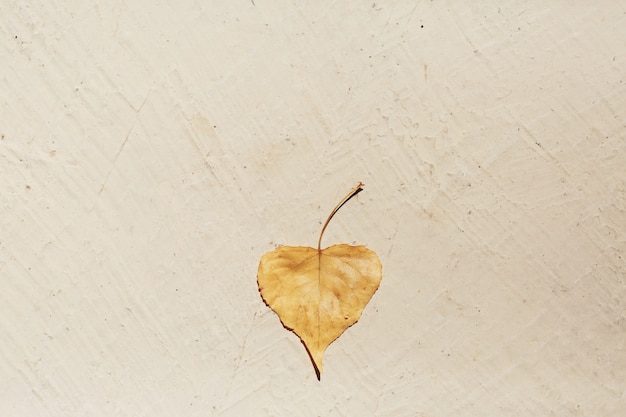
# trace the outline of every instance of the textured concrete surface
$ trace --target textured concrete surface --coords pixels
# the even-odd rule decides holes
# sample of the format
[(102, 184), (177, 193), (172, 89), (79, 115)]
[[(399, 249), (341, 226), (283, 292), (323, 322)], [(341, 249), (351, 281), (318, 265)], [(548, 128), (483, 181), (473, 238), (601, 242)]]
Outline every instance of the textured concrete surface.
[[(0, 371), (0, 416), (622, 416), (626, 406), (626, 4), (622, 1), (505, 1), (378, 1), (374, 2), (233, 0), (220, 2), (78, 1), (0, 1)], [(360, 180), (366, 189), (340, 211), (325, 234), (325, 243), (363, 243), (380, 254), (384, 280), (360, 320), (327, 350), (320, 383), (301, 344), (263, 303), (255, 286), (259, 257), (277, 245), (315, 245), (321, 224), (334, 204)]]

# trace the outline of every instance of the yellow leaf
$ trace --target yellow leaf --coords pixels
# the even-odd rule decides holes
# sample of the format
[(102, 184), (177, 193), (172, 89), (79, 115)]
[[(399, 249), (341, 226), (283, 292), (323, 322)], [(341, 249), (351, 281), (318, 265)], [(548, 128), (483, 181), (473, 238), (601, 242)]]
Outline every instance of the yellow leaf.
[(304, 344), (313, 362), (319, 380), (322, 370), (322, 360), (325, 349), (349, 327), (358, 321), (363, 310), (379, 286), (382, 276), (382, 266), (375, 252), (363, 246), (355, 246), (340, 244), (320, 250), (322, 236), (327, 225), (339, 208), (362, 189), (363, 184), (359, 183), (333, 210), (322, 228), (317, 248), (284, 246), (265, 254), (260, 261), (257, 278), (260, 292), (264, 301), (279, 317), (284, 326), (298, 335)]

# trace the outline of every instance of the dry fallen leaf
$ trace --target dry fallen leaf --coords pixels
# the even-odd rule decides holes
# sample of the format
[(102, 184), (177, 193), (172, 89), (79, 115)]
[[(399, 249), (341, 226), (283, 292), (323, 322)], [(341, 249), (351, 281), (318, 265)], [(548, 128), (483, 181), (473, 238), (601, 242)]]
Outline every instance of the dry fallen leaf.
[(382, 266), (375, 252), (364, 247), (341, 244), (320, 249), (322, 237), (327, 225), (339, 208), (355, 195), (362, 190), (363, 184), (359, 183), (333, 210), (322, 228), (317, 248), (284, 246), (265, 254), (260, 261), (257, 278), (260, 293), (264, 301), (279, 317), (284, 326), (298, 335), (304, 344), (313, 362), (319, 380), (322, 370), (322, 358), (327, 347), (349, 327), (358, 321), (363, 310), (379, 286), (382, 276)]

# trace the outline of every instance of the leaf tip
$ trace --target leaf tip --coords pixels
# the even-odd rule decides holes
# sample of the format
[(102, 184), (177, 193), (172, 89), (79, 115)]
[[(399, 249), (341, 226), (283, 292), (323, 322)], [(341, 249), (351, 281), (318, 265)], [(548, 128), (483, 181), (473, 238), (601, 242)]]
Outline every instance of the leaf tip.
[(317, 379), (320, 380), (322, 371), (322, 362), (324, 353), (326, 349), (316, 349), (314, 350), (310, 349), (306, 342), (301, 338), (301, 341), (310, 357), (312, 364), (313, 364)]

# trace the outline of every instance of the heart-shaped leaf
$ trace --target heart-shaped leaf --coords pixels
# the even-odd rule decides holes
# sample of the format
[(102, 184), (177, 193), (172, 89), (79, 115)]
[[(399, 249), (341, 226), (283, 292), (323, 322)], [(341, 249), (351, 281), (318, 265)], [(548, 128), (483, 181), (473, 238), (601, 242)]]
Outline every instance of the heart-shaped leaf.
[(349, 327), (358, 321), (363, 310), (377, 289), (382, 278), (382, 266), (375, 252), (363, 246), (353, 246), (344, 244), (336, 245), (320, 250), (321, 241), (325, 228), (338, 209), (352, 197), (362, 190), (363, 184), (359, 183), (333, 210), (323, 226), (318, 243), (318, 248), (284, 246), (265, 254), (261, 259), (257, 276), (260, 293), (266, 304), (276, 312), (284, 326), (298, 335), (307, 349), (315, 367), (316, 373), (319, 380), (322, 370), (322, 360), (325, 349)]

